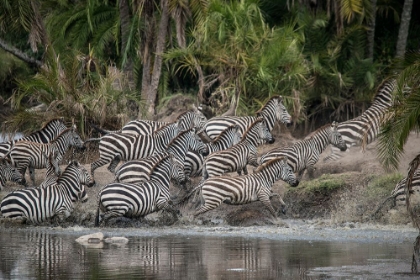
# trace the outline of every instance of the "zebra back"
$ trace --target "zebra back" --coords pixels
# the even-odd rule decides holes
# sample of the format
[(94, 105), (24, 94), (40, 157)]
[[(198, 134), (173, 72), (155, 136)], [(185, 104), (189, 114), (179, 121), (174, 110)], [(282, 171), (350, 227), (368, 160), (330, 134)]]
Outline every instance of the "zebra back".
[[(311, 168), (318, 162), (320, 155), (326, 148), (330, 144), (337, 146), (344, 152), (347, 148), (343, 139), (337, 129), (338, 124), (334, 122), (331, 124), (327, 124), (313, 132), (305, 139), (299, 141), (288, 147), (282, 147), (273, 149), (261, 155), (260, 164), (264, 163), (277, 157), (283, 156), (287, 156), (289, 165), (293, 168), (294, 172), (302, 172), (306, 169)], [(303, 172), (299, 175), (302, 176)]]
[(26, 185), (26, 183), (25, 179), (21, 173), (14, 167), (11, 165), (10, 161), (5, 158), (0, 158), (0, 191), (2, 190), (5, 185), (7, 181), (11, 181), (15, 182), (19, 184)]
[[(396, 86), (396, 81), (392, 79), (384, 82), (380, 85), (370, 107), (359, 117), (340, 123), (338, 129), (348, 147), (354, 146), (367, 145), (373, 142), (377, 137), (380, 131), (384, 117), (387, 111), (393, 105), (393, 92)], [(337, 160), (341, 158), (342, 156), (336, 147), (331, 147), (331, 154), (325, 158), (324, 161)]]
[(10, 149), (16, 142), (21, 141), (28, 141), (42, 143), (48, 143), (55, 139), (59, 134), (67, 128), (64, 122), (64, 118), (60, 118), (52, 119), (47, 123), (39, 130), (34, 132), (29, 135), (19, 139), (10, 141), (4, 143), (0, 143), (0, 157), (4, 157)]
[(256, 112), (256, 116), (250, 116), (240, 117), (232, 116), (216, 117), (209, 120), (205, 125), (202, 131), (206, 133), (211, 139), (215, 139), (221, 132), (231, 125), (238, 124), (240, 128), (242, 135), (247, 129), (258, 117), (262, 117), (264, 119), (269, 130), (271, 132), (276, 122), (284, 123), (286, 124), (291, 122), (291, 117), (284, 105), (282, 96), (272, 96), (260, 110)]

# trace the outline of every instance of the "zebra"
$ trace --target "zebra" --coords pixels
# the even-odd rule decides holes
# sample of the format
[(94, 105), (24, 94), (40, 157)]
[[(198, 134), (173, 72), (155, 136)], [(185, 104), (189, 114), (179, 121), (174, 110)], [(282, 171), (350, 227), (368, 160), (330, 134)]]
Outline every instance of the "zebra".
[[(294, 187), (298, 186), (299, 182), (296, 178), (291, 167), (287, 164), (287, 157), (279, 157), (266, 162), (257, 168), (254, 173), (237, 177), (223, 176), (209, 178), (200, 185), (195, 188), (185, 196), (175, 203), (180, 204), (184, 203), (193, 194), (197, 191), (201, 191), (201, 206), (194, 212), (194, 217), (220, 206), (223, 202), (227, 204), (245, 204), (260, 200), (275, 218), (276, 212), (270, 202), (270, 197), (273, 196), (272, 189), (273, 184), (280, 179)], [(282, 202), (282, 207), (284, 206)]]
[(265, 141), (271, 144), (274, 143), (274, 139), (267, 127), (263, 118), (257, 118), (251, 125), (242, 137), (242, 141), (227, 149), (209, 155), (204, 162), (203, 169), (202, 182), (210, 177), (223, 175), (224, 173), (237, 171), (240, 176), (242, 172), (246, 175), (248, 174), (247, 169), (247, 165), (258, 166), (257, 157), (257, 146)]
[(0, 158), (0, 191), (2, 190), (5, 185), (7, 181), (11, 181), (15, 182), (19, 184), (26, 185), (25, 179), (19, 171), (14, 167), (11, 164), (6, 158)]
[[(196, 136), (195, 131), (197, 131), (193, 128), (182, 132), (171, 141), (166, 148), (166, 152), (173, 154), (178, 161), (184, 166), (185, 157), (188, 150), (192, 150), (197, 152), (205, 156), (208, 155), (208, 149), (206, 145)], [(149, 173), (153, 162), (157, 160), (153, 158), (134, 160), (129, 161), (121, 165), (118, 170), (115, 174), (115, 181), (119, 182), (132, 183), (138, 183), (142, 181), (146, 178), (145, 174)], [(186, 180), (189, 181), (189, 178)]]
[(206, 135), (212, 140), (216, 138), (221, 132), (231, 125), (237, 124), (241, 127), (239, 128), (242, 136), (247, 129), (258, 117), (262, 117), (265, 121), (270, 132), (272, 131), (276, 122), (280, 122), (286, 124), (291, 123), (291, 117), (284, 105), (282, 96), (272, 96), (267, 102), (260, 110), (256, 112), (256, 116), (246, 116), (242, 117), (232, 116), (221, 116), (212, 118), (206, 123), (204, 127), (199, 133)]
[(84, 144), (76, 130), (76, 126), (62, 131), (58, 137), (49, 143), (41, 143), (25, 141), (19, 141), (13, 146), (6, 156), (10, 158), (13, 165), (25, 176), (26, 169), (29, 169), (30, 177), (33, 185), (35, 182), (35, 169), (45, 168), (48, 160), (46, 156), (55, 150), (57, 153), (57, 161), (61, 161), (65, 153), (71, 146), (82, 149), (84, 148)]
[(114, 173), (116, 167), (121, 160), (126, 161), (147, 157), (155, 153), (161, 152), (165, 150), (169, 142), (179, 134), (180, 130), (177, 121), (161, 128), (151, 135), (131, 135), (123, 133), (113, 133), (105, 135), (100, 138), (94, 138), (86, 140), (85, 142), (98, 141), (99, 139), (99, 148), (100, 158), (91, 164), (91, 174), (94, 179), (94, 171), (98, 168), (108, 163), (109, 163), (108, 170), (113, 173)]
[(67, 128), (64, 122), (64, 118), (63, 117), (59, 118), (53, 119), (47, 123), (39, 130), (34, 132), (29, 135), (19, 139), (6, 142), (0, 144), (0, 157), (4, 157), (9, 151), (14, 144), (19, 141), (27, 141), (43, 143), (48, 143), (55, 139), (59, 134)]
[[(239, 131), (240, 127), (236, 124), (231, 126), (230, 126), (220, 134), (217, 138), (206, 144), (208, 148), (210, 154), (223, 150), (227, 149), (241, 141), (241, 135)], [(202, 176), (202, 169), (204, 162), (204, 158), (201, 154), (194, 151), (189, 150), (186, 155), (185, 160), (185, 168), (184, 168), (187, 178), (193, 177)]]
[(44, 188), (57, 182), (58, 178), (61, 174), (61, 170), (57, 158), (58, 152), (54, 149), (48, 156), (48, 157), (44, 154), (45, 157), (48, 158), (46, 166), (46, 173), (44, 181), (40, 183), (39, 188)]
[[(122, 127), (120, 130), (110, 131), (102, 129), (92, 124), (91, 125), (93, 128), (104, 134), (115, 133), (124, 133), (134, 135), (148, 135), (152, 134), (159, 129), (171, 123), (168, 122), (156, 121), (148, 120), (132, 120)], [(198, 130), (202, 129), (207, 121), (207, 119), (202, 112), (197, 109), (193, 111), (187, 111), (181, 114), (177, 117), (175, 121), (178, 122), (181, 130), (187, 130), (192, 128), (196, 128)]]
[[(153, 178), (140, 185), (124, 183), (111, 183), (105, 186), (98, 194), (98, 206), (95, 221), (95, 226), (97, 226), (113, 217), (125, 217), (130, 218), (137, 217), (141, 217), (160, 210), (168, 210), (176, 217), (177, 212), (172, 206), (169, 190), (170, 179), (179, 179), (180, 175), (184, 175), (185, 179), (185, 174), (181, 174), (182, 169), (177, 168), (175, 157), (167, 152), (167, 156), (163, 157), (161, 161), (156, 164), (153, 169)], [(102, 210), (103, 214), (99, 215)]]
[(88, 197), (85, 190), (84, 185), (91, 186), (94, 184), (90, 175), (86, 169), (78, 161), (72, 161), (65, 169), (55, 184), (42, 188), (29, 188), (14, 191), (10, 193), (1, 201), (0, 208), (3, 217), (21, 221), (22, 222), (30, 222), (36, 224), (42, 223), (52, 219), (61, 222), (68, 218), (73, 210), (74, 203), (79, 200), (83, 202), (87, 201)]
[[(365, 145), (372, 143), (377, 137), (380, 132), (383, 119), (387, 111), (393, 104), (393, 98), (392, 94), (396, 86), (396, 79), (390, 79), (381, 84), (378, 89), (371, 106), (359, 117), (339, 123), (338, 131), (342, 136), (348, 148), (352, 146)], [(331, 154), (323, 159), (326, 161), (332, 161), (340, 159), (342, 157), (336, 147), (331, 146)]]
[(306, 169), (308, 171), (309, 177), (313, 178), (314, 165), (318, 162), (320, 155), (330, 143), (331, 144), (337, 147), (342, 151), (346, 151), (347, 147), (341, 135), (338, 131), (338, 122), (334, 122), (331, 124), (327, 124), (312, 133), (305, 139), (299, 141), (288, 147), (281, 147), (273, 149), (261, 155), (260, 160), (260, 165), (274, 158), (282, 156), (287, 156), (289, 164), (298, 175), (300, 181)]

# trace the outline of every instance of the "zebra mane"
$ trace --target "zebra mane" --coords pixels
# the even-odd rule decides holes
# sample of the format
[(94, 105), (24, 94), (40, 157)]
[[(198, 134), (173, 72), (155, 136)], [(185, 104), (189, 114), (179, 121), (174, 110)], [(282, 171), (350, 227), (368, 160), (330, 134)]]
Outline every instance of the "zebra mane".
[(279, 161), (283, 160), (287, 160), (287, 157), (285, 156), (279, 156), (281, 157), (277, 157), (266, 162), (259, 166), (255, 169), (254, 173), (257, 173), (263, 170), (272, 166), (278, 162)]
[(283, 99), (283, 97), (279, 95), (275, 96), (273, 96), (264, 104), (266, 105), (261, 106), (263, 107), (254, 114), (259, 115), (261, 112), (262, 111), (267, 107), (268, 107), (272, 100), (277, 99), (281, 102)]
[(150, 171), (149, 176), (153, 173), (156, 168), (161, 162), (167, 158), (173, 156), (170, 153), (164, 152), (162, 157), (150, 168)]
[(176, 119), (176, 121), (180, 119), (186, 115), (191, 113), (194, 114), (195, 112), (190, 111), (186, 111), (184, 112), (179, 115), (178, 116)]
[(70, 127), (72, 128), (68, 128), (62, 131), (56, 138), (51, 141), (51, 143), (56, 141), (59, 137), (63, 135), (69, 131), (73, 130), (74, 129), (76, 128), (74, 127)]
[(57, 121), (59, 122), (63, 122), (64, 124), (64, 117), (60, 117), (58, 118), (54, 118), (49, 121), (43, 125), (41, 129), (38, 130), (33, 132), (34, 133), (36, 133), (44, 129), (52, 123)]
[(258, 117), (247, 129), (243, 134), (241, 141), (242, 143), (246, 138), (246, 137), (249, 132), (255, 125), (264, 121), (265, 120), (261, 117)]
[(237, 129), (240, 127), (236, 124), (234, 125), (232, 125), (228, 127), (219, 134), (216, 138), (211, 141), (211, 143), (215, 143), (216, 142), (220, 139), (232, 129)]
[(174, 122), (169, 122), (168, 124), (163, 126), (156, 130), (155, 130), (153, 134), (157, 134), (156, 133), (161, 131), (165, 129), (169, 126), (177, 122), (178, 121), (172, 121)]
[(316, 130), (307, 135), (304, 139), (309, 139), (311, 138), (318, 133), (323, 130), (324, 130), (332, 125), (332, 123), (327, 123), (329, 124), (326, 124), (321, 127), (320, 127)]
[(171, 140), (167, 146), (168, 147), (172, 145), (178, 138), (179, 137), (183, 136), (183, 135), (192, 131), (193, 130), (195, 129), (193, 128), (183, 131), (181, 131), (176, 137)]

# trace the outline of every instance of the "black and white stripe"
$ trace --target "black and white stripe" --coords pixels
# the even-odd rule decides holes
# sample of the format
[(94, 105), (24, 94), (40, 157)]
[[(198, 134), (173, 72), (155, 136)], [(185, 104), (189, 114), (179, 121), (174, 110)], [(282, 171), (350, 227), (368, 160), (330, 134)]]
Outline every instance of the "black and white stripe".
[[(223, 150), (227, 149), (241, 141), (241, 134), (239, 131), (240, 128), (239, 125), (232, 125), (225, 130), (215, 139), (209, 143), (206, 144), (208, 148), (210, 154)], [(187, 177), (193, 177), (202, 176), (202, 168), (204, 163), (204, 159), (203, 155), (194, 151), (189, 150), (185, 157), (185, 172)]]
[[(379, 134), (384, 117), (388, 109), (393, 105), (393, 99), (392, 94), (396, 86), (396, 80), (392, 79), (385, 82), (379, 87), (372, 104), (361, 116), (344, 122), (339, 123), (338, 131), (342, 136), (348, 148), (352, 146), (359, 146), (363, 144), (366, 145), (371, 143), (375, 140)], [(340, 159), (343, 155), (340, 153), (338, 148), (331, 146), (331, 153), (328, 157), (324, 158), (324, 161), (335, 160)]]
[(0, 191), (2, 190), (8, 180), (9, 181), (15, 182), (19, 184), (26, 185), (26, 182), (24, 176), (13, 166), (11, 164), (6, 158), (0, 158)]
[(39, 188), (44, 188), (47, 186), (55, 184), (57, 182), (58, 178), (61, 174), (61, 170), (59, 165), (59, 161), (57, 159), (57, 155), (58, 155), (57, 151), (53, 150), (48, 157), (46, 155), (44, 156), (48, 158), (46, 166), (46, 173), (44, 181), (40, 183)]
[[(91, 124), (93, 128), (104, 134), (115, 133), (124, 133), (134, 135), (149, 135), (153, 133), (161, 128), (171, 123), (167, 122), (147, 120), (132, 120), (122, 127), (122, 129), (114, 131), (105, 130)], [(181, 131), (190, 129), (195, 128), (198, 130), (202, 129), (207, 121), (207, 119), (200, 110), (197, 110), (185, 112), (179, 115), (175, 121), (178, 122)]]
[(305, 139), (297, 142), (291, 146), (287, 147), (282, 147), (273, 149), (263, 154), (260, 159), (261, 164), (278, 157), (287, 156), (289, 164), (298, 175), (299, 180), (301, 179), (305, 170), (308, 170), (309, 178), (313, 177), (314, 166), (318, 161), (321, 153), (325, 150), (327, 146), (331, 144), (337, 147), (342, 151), (346, 151), (347, 147), (342, 137), (337, 128), (338, 123), (334, 122), (332, 124), (328, 124), (318, 129)]
[(201, 206), (195, 212), (194, 216), (201, 214), (218, 207), (223, 203), (232, 204), (243, 204), (250, 203), (254, 201), (261, 201), (271, 213), (276, 218), (276, 212), (271, 204), (270, 199), (272, 195), (272, 185), (278, 180), (282, 180), (288, 183), (292, 186), (297, 186), (299, 183), (294, 174), (291, 167), (287, 163), (287, 158), (283, 157), (279, 157), (263, 164), (257, 168), (253, 174), (236, 177), (224, 176), (209, 178), (193, 190), (185, 197), (180, 200), (180, 203), (184, 203), (189, 197), (197, 191), (201, 191)]
[[(169, 210), (176, 216), (176, 211), (172, 208), (172, 204), (170, 200), (169, 184), (171, 178), (180, 180), (179, 178), (183, 171), (175, 159), (171, 154), (167, 154), (161, 161), (157, 163), (153, 170), (153, 175), (151, 180), (147, 181), (140, 185), (123, 183), (112, 183), (105, 186), (100, 192), (98, 196), (98, 208), (94, 226), (99, 226), (100, 222), (104, 222), (113, 217), (125, 217), (130, 218), (141, 217), (160, 210)], [(102, 210), (102, 215), (99, 214)]]
[[(397, 183), (394, 189), (391, 194), (391, 196), (394, 200), (395, 204), (398, 206), (406, 206), (406, 192), (405, 187), (407, 183), (407, 177), (405, 177)], [(420, 197), (420, 169), (417, 169), (414, 174), (412, 179), (411, 184), (410, 196), (415, 194), (419, 199)]]
[(274, 143), (274, 139), (267, 127), (263, 118), (259, 118), (255, 121), (254, 121), (242, 137), (241, 142), (227, 149), (209, 155), (206, 159), (203, 166), (203, 181), (210, 177), (216, 176), (220, 176), (228, 172), (237, 172), (240, 176), (242, 172), (246, 175), (247, 173), (247, 165), (258, 166), (257, 157), (257, 146), (265, 142)]
[(41, 143), (25, 141), (19, 141), (14, 145), (6, 156), (10, 157), (12, 164), (24, 175), (27, 169), (29, 169), (30, 177), (33, 185), (35, 182), (35, 169), (40, 169), (45, 168), (48, 160), (47, 155), (54, 151), (57, 153), (56, 160), (61, 162), (63, 156), (70, 147), (83, 148), (84, 144), (76, 130), (75, 125), (71, 128), (69, 128), (60, 133), (58, 137), (49, 143)]
[(79, 200), (83, 202), (88, 199), (85, 189), (83, 185), (92, 186), (93, 182), (90, 175), (86, 169), (76, 161), (72, 161), (66, 168), (58, 179), (56, 184), (48, 186), (44, 188), (34, 188), (17, 190), (10, 193), (2, 200), (0, 207), (1, 212), (3, 217), (24, 221), (28, 221), (36, 224), (50, 220), (52, 218), (62, 221), (69, 217), (73, 210), (75, 202)]
[(221, 132), (227, 128), (232, 125), (238, 124), (240, 128), (241, 136), (245, 132), (250, 125), (259, 117), (261, 117), (264, 119), (269, 130), (271, 132), (276, 122), (279, 122), (287, 124), (291, 122), (291, 116), (287, 111), (284, 105), (282, 96), (274, 96), (270, 98), (263, 108), (258, 111), (255, 116), (247, 116), (243, 117), (231, 116), (223, 116), (211, 118), (205, 125), (203, 129), (203, 133), (204, 131), (210, 139), (215, 139)]
[(109, 163), (108, 170), (113, 173), (116, 167), (121, 160), (126, 161), (149, 157), (155, 153), (163, 152), (171, 141), (179, 134), (180, 130), (177, 121), (162, 128), (150, 135), (133, 135), (122, 133), (111, 133), (97, 139), (89, 139), (84, 142), (96, 141), (99, 140), (99, 148), (100, 158), (91, 164), (91, 172), (93, 178), (94, 176), (94, 171), (98, 168), (108, 163)]
[(46, 124), (39, 130), (34, 132), (29, 135), (19, 139), (2, 143), (0, 143), (0, 157), (4, 157), (8, 153), (10, 149), (16, 142), (21, 141), (28, 141), (42, 143), (48, 143), (55, 139), (59, 134), (67, 128), (64, 123), (64, 118), (58, 118), (50, 121)]

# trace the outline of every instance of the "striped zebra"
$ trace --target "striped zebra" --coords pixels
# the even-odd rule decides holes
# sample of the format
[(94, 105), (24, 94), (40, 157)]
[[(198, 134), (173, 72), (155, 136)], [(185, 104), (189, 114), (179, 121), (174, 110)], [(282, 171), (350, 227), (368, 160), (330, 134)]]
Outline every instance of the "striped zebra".
[(45, 157), (48, 158), (46, 166), (46, 173), (44, 181), (40, 183), (39, 188), (44, 188), (57, 182), (58, 178), (61, 174), (61, 170), (59, 165), (59, 161), (57, 159), (58, 152), (54, 149), (48, 156), (48, 157), (44, 154)]
[(263, 118), (259, 118), (255, 121), (254, 121), (242, 137), (242, 141), (227, 149), (209, 155), (206, 159), (203, 166), (203, 177), (202, 181), (214, 176), (220, 176), (228, 172), (237, 172), (240, 176), (241, 173), (248, 174), (247, 169), (247, 165), (258, 166), (257, 157), (257, 149), (258, 145), (263, 143), (266, 141), (271, 144), (274, 143), (274, 139), (267, 127)]
[(15, 219), (23, 222), (27, 221), (36, 224), (50, 220), (63, 221), (70, 216), (74, 208), (74, 203), (79, 200), (85, 202), (88, 198), (85, 190), (84, 185), (91, 186), (94, 184), (88, 171), (80, 164), (76, 161), (72, 161), (66, 168), (58, 179), (56, 184), (51, 185), (44, 188), (32, 188), (17, 190), (10, 193), (3, 199), (0, 205), (0, 210), (3, 217), (8, 218)]
[[(149, 135), (154, 133), (154, 132), (167, 125), (171, 123), (166, 122), (147, 120), (132, 120), (122, 127), (122, 129), (113, 131), (104, 130), (96, 126), (91, 124), (93, 128), (104, 134), (115, 133), (124, 133), (134, 135)], [(195, 110), (193, 111), (187, 111), (181, 114), (176, 118), (175, 122), (179, 122), (180, 129), (181, 131), (190, 129), (195, 128), (198, 130), (202, 129), (207, 121), (207, 119), (200, 110)]]
[[(241, 135), (239, 131), (240, 128), (239, 125), (232, 125), (222, 132), (217, 138), (206, 144), (208, 148), (210, 154), (223, 150), (227, 149), (240, 142), (241, 140)], [(185, 173), (188, 178), (193, 177), (202, 176), (202, 169), (204, 162), (204, 158), (201, 154), (194, 151), (189, 150), (186, 155), (185, 160)]]
[(298, 175), (299, 180), (301, 179), (305, 171), (308, 170), (309, 177), (313, 178), (314, 165), (318, 162), (320, 155), (330, 143), (331, 144), (337, 147), (342, 151), (346, 151), (347, 147), (341, 135), (338, 131), (338, 123), (334, 122), (332, 124), (328, 124), (311, 133), (311, 135), (304, 139), (297, 142), (291, 146), (287, 147), (281, 147), (273, 149), (261, 155), (260, 162), (262, 164), (276, 157), (287, 156), (289, 164)]
[(153, 155), (155, 153), (163, 152), (171, 141), (179, 134), (180, 130), (177, 121), (161, 128), (151, 135), (133, 135), (122, 133), (114, 133), (108, 134), (99, 138), (94, 138), (86, 140), (85, 143), (99, 140), (99, 152), (100, 156), (99, 159), (91, 164), (91, 174), (94, 178), (94, 171), (98, 168), (108, 163), (109, 163), (108, 170), (113, 173), (114, 173), (116, 167), (121, 160), (126, 161), (143, 158)]
[(0, 158), (0, 191), (2, 190), (5, 185), (7, 181), (11, 181), (15, 182), (19, 184), (26, 185), (25, 179), (19, 171), (14, 167), (11, 164), (6, 158)]
[(57, 161), (61, 161), (65, 153), (70, 147), (74, 147), (82, 149), (84, 148), (84, 144), (76, 130), (76, 126), (69, 128), (60, 133), (58, 137), (49, 143), (41, 143), (25, 141), (19, 141), (14, 145), (6, 156), (10, 158), (13, 165), (25, 176), (26, 169), (29, 169), (30, 176), (33, 186), (35, 182), (35, 169), (40, 169), (45, 168), (48, 160), (47, 155), (56, 150), (57, 154)]
[[(171, 141), (166, 148), (166, 152), (170, 153), (181, 163), (184, 169), (184, 163), (186, 154), (188, 150), (192, 150), (197, 152), (205, 156), (208, 155), (208, 149), (206, 145), (201, 141), (195, 133), (196, 130), (194, 128), (182, 132)], [(145, 175), (149, 173), (153, 163), (157, 160), (155, 158), (159, 159), (159, 155), (158, 157), (145, 159), (133, 160), (127, 162), (121, 165), (115, 174), (115, 182), (134, 183), (140, 183), (146, 178)], [(187, 182), (189, 179), (187, 177)]]
[(257, 168), (253, 174), (245, 175), (237, 177), (223, 176), (210, 178), (194, 189), (184, 197), (180, 199), (179, 204), (185, 203), (188, 198), (197, 191), (201, 191), (201, 206), (194, 212), (194, 217), (218, 207), (223, 203), (236, 205), (249, 203), (260, 200), (275, 218), (276, 212), (270, 202), (270, 197), (273, 196), (272, 189), (272, 185), (277, 181), (281, 179), (295, 188), (299, 183), (294, 174), (291, 167), (288, 165), (286, 157), (279, 157), (267, 162)]
[[(178, 165), (174, 156), (168, 153), (164, 158), (154, 166), (152, 173), (152, 178), (140, 185), (124, 183), (112, 183), (105, 186), (98, 194), (98, 207), (94, 225), (97, 226), (113, 217), (125, 217), (129, 218), (142, 217), (151, 213), (162, 210), (166, 210), (172, 212), (175, 218), (177, 212), (172, 206), (170, 198), (169, 186), (171, 178), (182, 182), (182, 174), (185, 181), (185, 175), (182, 168)], [(103, 214), (99, 215), (102, 210)]]
[(274, 96), (268, 100), (268, 101), (257, 113), (256, 111), (256, 116), (247, 116), (243, 117), (231, 116), (223, 116), (211, 118), (205, 125), (201, 132), (205, 133), (210, 139), (215, 139), (223, 130), (232, 125), (237, 124), (241, 127), (239, 128), (242, 136), (247, 129), (258, 117), (262, 117), (264, 119), (269, 130), (271, 132), (276, 122), (279, 122), (287, 124), (291, 122), (291, 117), (283, 104), (283, 96)]
[(0, 144), (0, 157), (4, 157), (9, 151), (14, 144), (19, 141), (27, 141), (43, 143), (48, 143), (55, 139), (59, 134), (67, 128), (64, 123), (64, 118), (57, 118), (51, 120), (47, 123), (39, 130), (34, 132), (29, 135), (19, 139), (6, 142)]
[[(396, 80), (392, 79), (382, 83), (377, 92), (371, 105), (361, 116), (344, 122), (339, 123), (338, 131), (342, 136), (348, 148), (355, 146), (366, 145), (371, 143), (376, 140), (381, 128), (383, 119), (387, 111), (393, 105), (393, 92), (396, 87)], [(337, 160), (342, 157), (338, 148), (331, 146), (331, 154), (323, 159), (325, 161)]]

